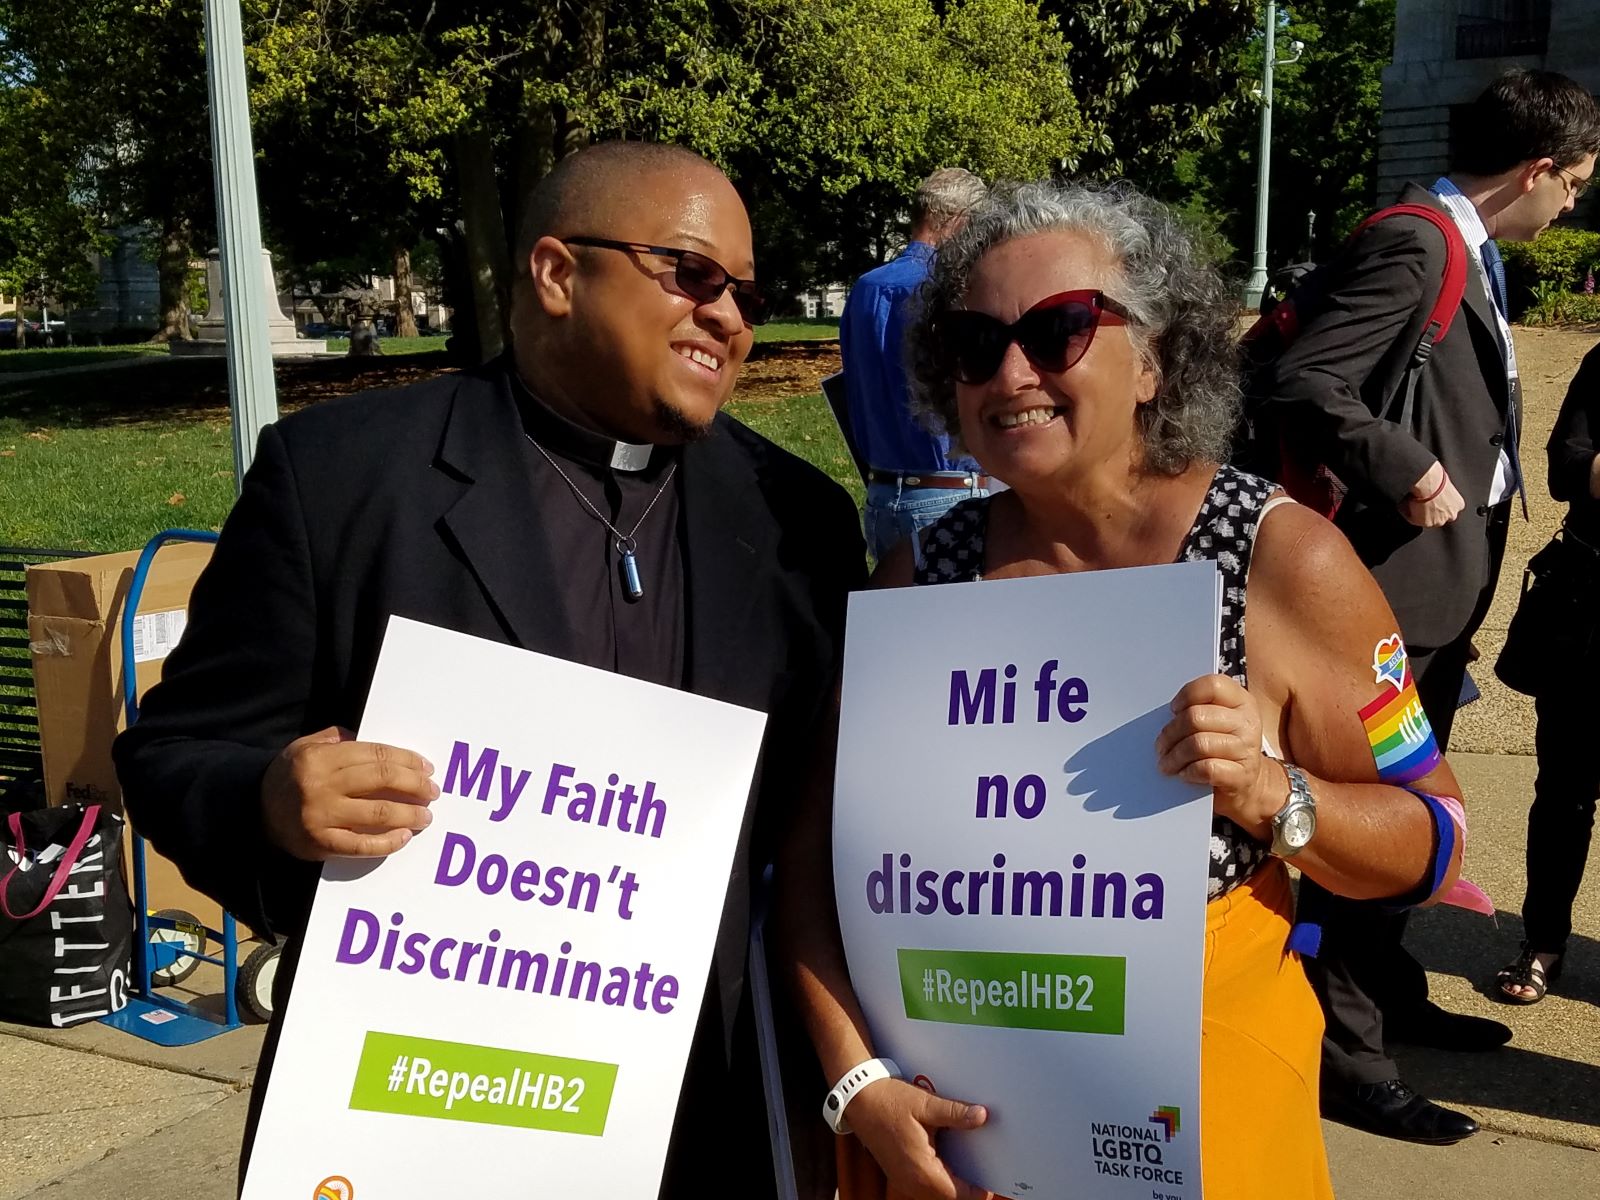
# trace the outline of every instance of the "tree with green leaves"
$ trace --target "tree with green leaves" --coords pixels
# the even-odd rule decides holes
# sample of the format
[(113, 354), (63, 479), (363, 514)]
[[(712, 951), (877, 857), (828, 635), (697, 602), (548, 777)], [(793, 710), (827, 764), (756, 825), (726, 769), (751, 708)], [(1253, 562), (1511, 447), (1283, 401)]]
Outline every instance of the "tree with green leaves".
[[(1382, 110), (1381, 75), (1393, 52), (1395, 0), (1297, 0), (1284, 7), (1276, 35), (1280, 55), (1290, 40), (1306, 44), (1299, 61), (1275, 70), (1273, 140), (1269, 202), (1268, 258), (1273, 264), (1325, 258), (1366, 214), (1392, 198), (1376, 195), (1377, 149)], [(1219, 232), (1236, 248), (1253, 244), (1260, 110), (1254, 103), (1229, 117), (1219, 144), (1180, 162), (1176, 176), (1196, 206), (1216, 215)], [(1258, 36), (1241, 52), (1236, 70), (1246, 79), (1260, 81), (1265, 43)]]
[(30, 85), (54, 101), (52, 157), (82, 169), (73, 186), (84, 207), (96, 211), (103, 225), (146, 224), (153, 229), (148, 249), (160, 272), (163, 319), (158, 338), (188, 337), (188, 265), (198, 248), (208, 247), (214, 226), (210, 150), (200, 6), (180, 0), (135, 0), (113, 4), (40, 5), (23, 0), (0, 0), (0, 31), (6, 54), (26, 71)]
[(1075, 94), (1091, 136), (1086, 147), (1067, 164), (1070, 172), (1093, 176), (1124, 176), (1146, 188), (1160, 189), (1168, 182), (1174, 156), (1218, 142), (1246, 98), (1249, 82), (1238, 70), (1240, 52), (1262, 24), (1261, 0), (1046, 0), (1042, 8), (1058, 19), (1071, 48), (1067, 58)]
[(46, 302), (76, 304), (94, 295), (95, 279), (88, 255), (101, 247), (97, 214), (84, 196), (83, 162), (69, 139), (61, 136), (67, 101), (40, 87), (29, 63), (0, 31), (0, 192), (0, 292), (17, 298), (15, 344), (22, 345), (25, 337), (23, 306), (37, 307)]
[[(660, 138), (691, 146), (730, 171), (753, 205), (764, 276), (791, 287), (858, 269), (883, 252), (890, 228), (917, 180), (934, 166), (957, 163), (988, 174), (1042, 174), (1079, 153), (1086, 140), (1064, 65), (1067, 43), (1033, 0), (598, 0), (578, 4), (539, 0), (439, 6), (362, 0), (251, 0), (250, 57), (263, 155), (273, 160), (286, 114), (323, 111), (315, 126), (345, 149), (329, 152), (323, 195), (345, 179), (346, 211), (373, 227), (401, 207), (392, 189), (440, 217), (464, 261), (484, 353), (496, 349), (503, 329), (512, 245), (526, 194), (558, 158), (599, 137)], [(307, 185), (306, 159), (295, 154), (293, 172)], [(276, 229), (284, 199), (267, 205)]]

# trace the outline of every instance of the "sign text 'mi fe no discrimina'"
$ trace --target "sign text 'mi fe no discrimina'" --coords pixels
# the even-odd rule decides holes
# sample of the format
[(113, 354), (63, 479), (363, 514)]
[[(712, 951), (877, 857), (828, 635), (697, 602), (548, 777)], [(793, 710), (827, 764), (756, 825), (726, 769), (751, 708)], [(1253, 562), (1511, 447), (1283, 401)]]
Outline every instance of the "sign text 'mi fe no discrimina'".
[(987, 1106), (992, 1119), (980, 1130), (942, 1135), (939, 1150), (958, 1174), (1003, 1196), (1070, 1195), (1087, 1200), (1199, 1200), (1199, 1029), (1210, 810), (1207, 791), (1160, 774), (1154, 744), (1181, 686), (1216, 669), (1221, 594), (1214, 563), (868, 592), (852, 597), (847, 634), (833, 824), (834, 885), (847, 961), (877, 1050), (937, 1094)]

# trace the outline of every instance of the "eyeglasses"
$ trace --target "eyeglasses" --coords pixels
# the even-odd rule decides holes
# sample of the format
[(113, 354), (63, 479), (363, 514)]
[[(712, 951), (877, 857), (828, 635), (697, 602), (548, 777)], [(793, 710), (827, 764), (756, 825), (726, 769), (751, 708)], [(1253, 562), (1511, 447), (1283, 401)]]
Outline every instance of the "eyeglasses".
[(745, 321), (752, 326), (764, 323), (769, 316), (770, 304), (760, 285), (754, 281), (734, 277), (714, 259), (690, 250), (586, 236), (561, 238), (566, 245), (611, 249), (631, 253), (654, 255), (674, 260), (674, 283), (682, 293), (700, 304), (713, 304), (725, 291), (731, 289), (736, 307)]
[(1007, 324), (985, 313), (954, 309), (936, 316), (932, 331), (956, 380), (971, 385), (984, 384), (996, 374), (1010, 345), (1015, 342), (1032, 365), (1039, 369), (1059, 373), (1069, 369), (1085, 356), (1100, 324), (1125, 324), (1130, 316), (1124, 307), (1096, 290), (1072, 290), (1050, 296), (1033, 305), (1015, 323)]
[(1575, 201), (1583, 196), (1593, 182), (1593, 178), (1583, 178), (1576, 175), (1568, 169), (1557, 166), (1551, 166), (1551, 171), (1562, 176), (1571, 197)]

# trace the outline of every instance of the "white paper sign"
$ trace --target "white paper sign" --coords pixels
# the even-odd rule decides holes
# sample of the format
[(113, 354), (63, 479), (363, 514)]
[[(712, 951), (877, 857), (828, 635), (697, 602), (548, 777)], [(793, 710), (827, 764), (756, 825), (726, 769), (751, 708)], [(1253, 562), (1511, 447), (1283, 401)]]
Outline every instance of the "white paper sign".
[(443, 794), (433, 804), (434, 823), (400, 852), (376, 863), (342, 859), (326, 866), (316, 895), (244, 1189), (245, 1200), (313, 1200), (323, 1194), (430, 1200), (443, 1196), (656, 1196), (765, 721), (761, 713), (394, 617), (390, 622), (359, 736), (417, 750), (433, 763)]
[(1212, 563), (877, 591), (851, 597), (834, 818), (835, 892), (850, 972), (878, 1050), (939, 1095), (988, 1106), (985, 1128), (940, 1137), (940, 1152), (956, 1173), (1003, 1196), (1091, 1200), (1198, 1200), (1201, 984), (1210, 821), (1209, 792), (1159, 774), (1153, 746), (1181, 686), (1216, 669), (1221, 582)]

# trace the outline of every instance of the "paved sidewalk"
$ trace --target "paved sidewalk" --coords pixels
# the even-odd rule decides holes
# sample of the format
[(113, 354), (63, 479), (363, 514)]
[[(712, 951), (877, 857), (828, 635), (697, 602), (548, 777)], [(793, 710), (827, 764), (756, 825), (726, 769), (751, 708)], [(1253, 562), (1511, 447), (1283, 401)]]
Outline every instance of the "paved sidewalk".
[[(1577, 908), (1572, 956), (1558, 990), (1538, 1005), (1520, 1008), (1495, 1003), (1487, 986), (1495, 969), (1515, 953), (1520, 934), (1523, 823), (1534, 770), (1532, 758), (1464, 754), (1451, 757), (1467, 791), (1471, 820), (1468, 872), (1504, 910), (1496, 921), (1448, 908), (1417, 913), (1409, 940), (1431, 971), (1435, 996), (1449, 1008), (1504, 1019), (1517, 1033), (1511, 1046), (1485, 1055), (1457, 1055), (1401, 1047), (1399, 1057), (1408, 1081), (1430, 1097), (1471, 1111), (1485, 1131), (1454, 1148), (1424, 1148), (1376, 1138), (1330, 1124), (1324, 1127), (1339, 1200), (1498, 1200), (1600, 1195), (1600, 971), (1600, 846), (1591, 858), (1588, 896)], [(0, 1025), (0, 1200), (39, 1196), (55, 1200), (231, 1200), (248, 1093), (264, 1030), (251, 1026), (184, 1050), (163, 1050), (99, 1025), (55, 1032)]]

